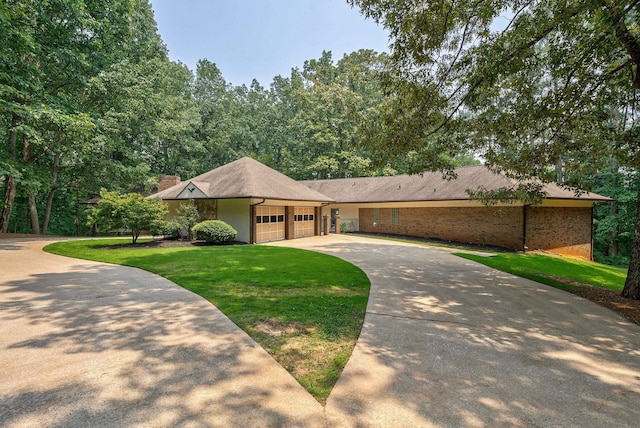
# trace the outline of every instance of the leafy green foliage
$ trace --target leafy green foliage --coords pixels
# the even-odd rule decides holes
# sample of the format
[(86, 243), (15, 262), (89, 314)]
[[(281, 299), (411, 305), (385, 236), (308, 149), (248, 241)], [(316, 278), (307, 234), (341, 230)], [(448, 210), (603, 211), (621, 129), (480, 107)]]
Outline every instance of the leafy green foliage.
[[(95, 197), (101, 187), (123, 191), (148, 191), (153, 185), (154, 169), (169, 169), (194, 174), (193, 159), (183, 154), (199, 150), (191, 135), (199, 120), (191, 94), (191, 73), (185, 66), (170, 62), (157, 30), (149, 2), (136, 0), (109, 0), (100, 2), (30, 1), (0, 5), (0, 15), (9, 19), (1, 21), (3, 42), (14, 45), (15, 49), (3, 50), (0, 65), (0, 83), (9, 95), (0, 106), (0, 141), (10, 143), (0, 145), (0, 171), (12, 188), (4, 189), (5, 202), (0, 229), (9, 226), (13, 194), (21, 199), (28, 195), (30, 213), (44, 208), (43, 231), (58, 200), (53, 194), (65, 188), (80, 191), (79, 200)], [(69, 230), (69, 226), (53, 221), (57, 231)], [(14, 223), (22, 220), (14, 217)]]
[(413, 166), (417, 173), (422, 168), (445, 170), (453, 166), (453, 155), (471, 150), (482, 156), (492, 168), (504, 171), (518, 178), (536, 177), (545, 181), (554, 180), (553, 167), (562, 163), (574, 186), (608, 160), (607, 153), (615, 153), (624, 165), (637, 166), (637, 147), (628, 140), (637, 130), (628, 113), (637, 107), (632, 88), (640, 88), (637, 70), (640, 60), (639, 30), (635, 23), (639, 5), (634, 2), (554, 2), (484, 1), (480, 4), (471, 1), (445, 2), (350, 0), (351, 4), (360, 6), (364, 13), (386, 27), (392, 37), (392, 53), (384, 82), (390, 95), (384, 102), (381, 116), (371, 118), (370, 142), (382, 157), (415, 152), (421, 160)]
[(613, 202), (609, 204), (601, 204), (595, 207), (594, 212), (595, 225), (594, 242), (594, 258), (599, 261), (621, 266), (628, 265), (633, 244), (634, 222), (637, 215), (636, 194), (637, 190), (640, 185), (640, 177), (636, 171), (617, 169), (613, 168), (606, 169), (594, 176), (593, 181), (594, 192), (613, 198)]
[(181, 236), (181, 225), (174, 221), (157, 220), (152, 222), (149, 229), (149, 233), (153, 236), (162, 236), (166, 238), (177, 238)]
[(195, 204), (192, 200), (186, 201), (188, 202), (181, 203), (177, 209), (177, 216), (176, 221), (180, 227), (186, 231), (188, 240), (193, 240), (193, 228), (200, 220), (200, 214)]
[(365, 274), (358, 268), (333, 256), (295, 249), (263, 246), (210, 246), (185, 248), (104, 250), (104, 246), (112, 246), (120, 243), (115, 240), (82, 240), (51, 244), (44, 249), (55, 254), (138, 267), (159, 274), (207, 299), (262, 346), (306, 388), (319, 402), (324, 402), (347, 362), (359, 335), (364, 318), (370, 284)]
[(147, 199), (136, 193), (122, 194), (118, 192), (110, 192), (103, 190), (100, 194), (101, 198), (97, 206), (93, 208), (88, 220), (89, 226), (97, 224), (102, 228), (109, 230), (124, 229), (130, 231), (132, 236), (132, 242), (135, 244), (139, 236), (143, 230), (148, 230), (155, 227), (157, 221), (161, 220), (168, 210), (165, 204), (159, 198)]
[(217, 244), (227, 243), (233, 241), (237, 235), (237, 231), (225, 222), (220, 220), (206, 220), (195, 225), (192, 230), (195, 235), (196, 239), (203, 240)]

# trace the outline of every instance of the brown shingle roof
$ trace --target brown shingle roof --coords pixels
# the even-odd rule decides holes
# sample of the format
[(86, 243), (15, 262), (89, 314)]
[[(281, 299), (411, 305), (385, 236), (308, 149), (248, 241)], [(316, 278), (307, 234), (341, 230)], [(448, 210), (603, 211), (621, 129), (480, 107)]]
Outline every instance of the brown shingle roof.
[[(467, 190), (477, 190), (481, 187), (488, 190), (494, 190), (513, 187), (516, 181), (495, 173), (483, 166), (470, 166), (456, 169), (457, 178), (452, 180), (443, 179), (441, 173), (433, 172), (426, 172), (421, 175), (409, 175), (302, 181), (305, 185), (331, 198), (338, 203), (404, 202), (423, 201), (470, 200)], [(564, 189), (554, 184), (548, 184), (543, 187), (548, 199), (576, 199), (588, 201), (607, 201), (611, 199), (592, 193), (584, 193), (577, 197), (572, 190)]]
[(245, 157), (173, 186), (151, 196), (169, 200), (175, 199), (191, 182), (210, 199), (258, 198), (318, 202), (332, 202), (330, 198), (282, 174), (251, 158)]

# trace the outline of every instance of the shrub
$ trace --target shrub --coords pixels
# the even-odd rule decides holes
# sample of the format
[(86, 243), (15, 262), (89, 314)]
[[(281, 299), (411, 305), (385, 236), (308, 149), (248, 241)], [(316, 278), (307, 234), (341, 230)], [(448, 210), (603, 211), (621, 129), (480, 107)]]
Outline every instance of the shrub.
[(149, 232), (154, 236), (162, 236), (166, 238), (177, 238), (181, 236), (181, 227), (179, 223), (172, 221), (158, 220), (151, 225)]
[(195, 204), (192, 199), (185, 203), (181, 203), (176, 212), (178, 216), (176, 220), (179, 225), (185, 230), (187, 235), (187, 239), (191, 241), (193, 238), (193, 228), (200, 220), (200, 215)]
[(218, 244), (229, 242), (234, 240), (238, 232), (232, 227), (223, 221), (219, 220), (208, 220), (199, 223), (194, 226), (192, 230), (196, 237), (196, 239), (203, 240)]

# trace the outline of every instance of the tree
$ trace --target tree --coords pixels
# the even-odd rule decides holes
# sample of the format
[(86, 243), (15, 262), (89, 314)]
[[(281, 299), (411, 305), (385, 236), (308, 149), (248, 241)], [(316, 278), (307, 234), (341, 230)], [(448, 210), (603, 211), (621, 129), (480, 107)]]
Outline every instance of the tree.
[(597, 206), (594, 211), (595, 226), (594, 243), (594, 252), (598, 259), (617, 265), (628, 264), (633, 242), (634, 220), (636, 216), (636, 190), (639, 184), (640, 176), (636, 171), (624, 171), (614, 166), (598, 173), (594, 178), (594, 191), (614, 199), (610, 204)]
[(176, 221), (187, 233), (187, 238), (189, 241), (193, 240), (193, 233), (192, 229), (200, 220), (200, 215), (195, 204), (192, 199), (187, 202), (181, 203), (177, 209), (177, 217)]
[[(392, 40), (392, 55), (384, 83), (389, 97), (382, 108), (383, 113), (371, 121), (368, 138), (380, 158), (395, 153), (416, 153), (416, 161), (410, 168), (415, 172), (426, 169), (451, 172), (455, 154), (471, 151), (483, 157), (488, 167), (518, 179), (538, 178), (541, 183), (555, 180), (556, 164), (564, 168), (565, 186), (577, 187), (615, 158), (623, 169), (640, 170), (640, 128), (636, 116), (640, 83), (640, 28), (637, 24), (640, 11), (640, 1), (597, 0), (585, 2), (568, 0), (549, 1), (489, 0), (485, 1), (349, 0), (350, 4), (360, 6), (364, 14), (389, 29)], [(623, 296), (640, 299), (640, 213), (636, 216), (634, 244)], [(511, 189), (522, 194), (541, 191), (537, 188)], [(635, 203), (640, 204), (639, 187)]]
[(125, 229), (131, 232), (132, 238), (132, 243), (135, 244), (142, 231), (151, 229), (156, 221), (160, 221), (168, 211), (167, 207), (160, 198), (156, 198), (146, 199), (137, 193), (122, 194), (118, 192), (110, 192), (103, 189), (100, 193), (100, 200), (95, 208), (93, 208), (89, 216), (88, 225), (90, 227), (97, 225), (106, 230), (110, 230)]
[[(100, 168), (87, 168), (87, 163), (96, 162), (98, 149), (106, 141), (97, 122), (101, 120), (103, 111), (100, 107), (110, 100), (108, 92), (97, 98), (93, 89), (96, 81), (107, 75), (113, 65), (125, 61), (138, 64), (141, 58), (166, 57), (166, 51), (158, 35), (150, 6), (147, 0), (68, 1), (64, 0), (0, 2), (0, 87), (0, 142), (0, 172), (4, 186), (2, 210), (0, 214), (0, 232), (7, 232), (14, 200), (19, 192), (27, 195), (32, 232), (46, 232), (50, 218), (56, 191), (64, 187), (77, 186), (82, 174), (91, 179)], [(43, 196), (46, 200), (44, 217), (40, 226), (38, 211), (38, 199)]]

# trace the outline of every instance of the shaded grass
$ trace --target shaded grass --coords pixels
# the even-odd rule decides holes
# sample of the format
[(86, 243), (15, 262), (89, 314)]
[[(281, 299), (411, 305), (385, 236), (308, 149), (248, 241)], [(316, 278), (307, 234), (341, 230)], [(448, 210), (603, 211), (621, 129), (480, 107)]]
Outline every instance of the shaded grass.
[(489, 266), (496, 269), (529, 279), (567, 291), (574, 292), (577, 286), (585, 285), (619, 291), (623, 289), (627, 273), (625, 269), (598, 263), (554, 256), (549, 256), (538, 254), (523, 254), (503, 253), (487, 257), (463, 253), (456, 253), (455, 255)]
[(415, 236), (387, 234), (374, 233), (352, 232), (348, 233), (354, 236), (358, 236), (373, 239), (377, 239), (395, 242), (407, 243), (432, 247), (437, 247), (451, 249), (468, 250), (484, 252), (497, 252), (510, 251), (510, 250), (498, 247), (485, 245), (467, 243), (467, 244), (454, 241), (449, 241), (432, 238), (424, 238)]
[(370, 286), (369, 280), (360, 269), (336, 257), (297, 249), (263, 246), (211, 246), (201, 247), (104, 249), (130, 240), (82, 240), (55, 243), (44, 247), (46, 251), (61, 255), (136, 267), (158, 274), (207, 299), (262, 346), (281, 364), (320, 402), (324, 402), (349, 358), (362, 327)]

